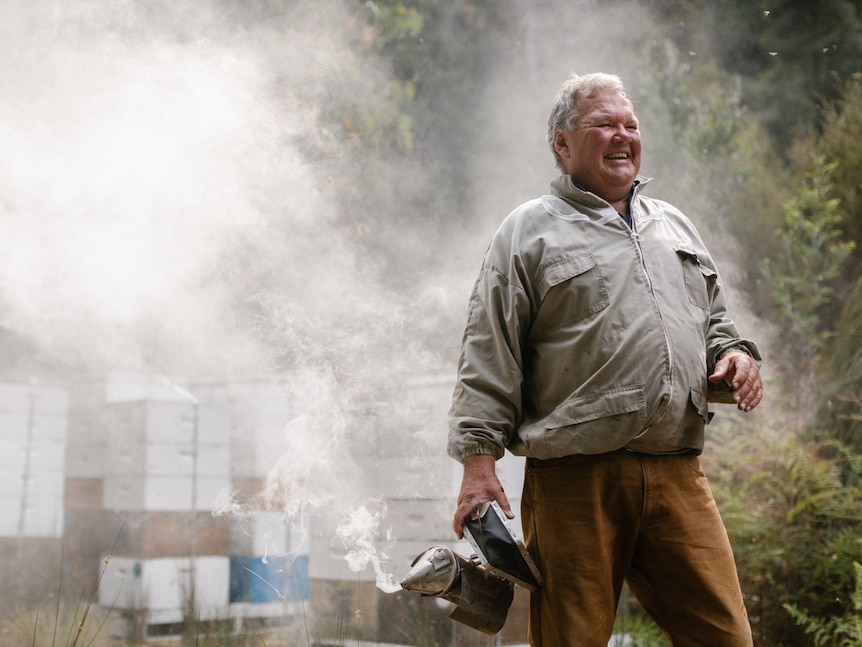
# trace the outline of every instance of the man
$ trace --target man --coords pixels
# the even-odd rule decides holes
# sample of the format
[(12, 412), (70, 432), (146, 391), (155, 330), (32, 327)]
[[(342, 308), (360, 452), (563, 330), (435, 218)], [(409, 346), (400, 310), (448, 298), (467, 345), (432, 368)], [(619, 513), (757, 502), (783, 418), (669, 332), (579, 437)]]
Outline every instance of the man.
[(753, 642), (729, 541), (698, 458), (703, 448), (709, 383), (726, 385), (739, 409), (748, 413), (761, 401), (763, 388), (756, 345), (741, 338), (727, 312), (722, 286), (714, 262), (691, 222), (672, 205), (641, 195), (646, 179), (640, 177), (641, 142), (637, 119), (619, 77), (603, 74), (573, 75), (561, 88), (549, 120), (548, 141), (562, 175), (552, 182), (550, 194), (523, 204), (504, 220), (490, 246), (471, 297), (450, 418), (449, 454), (465, 466), (453, 527), (460, 538), (464, 524), (483, 501), (496, 500), (510, 519), (514, 515), (495, 472), (495, 461), (507, 450), (527, 458), (521, 513), (525, 542), (546, 583), (531, 596), (529, 644), (550, 647), (608, 645), (623, 581), (675, 645), (748, 646)]

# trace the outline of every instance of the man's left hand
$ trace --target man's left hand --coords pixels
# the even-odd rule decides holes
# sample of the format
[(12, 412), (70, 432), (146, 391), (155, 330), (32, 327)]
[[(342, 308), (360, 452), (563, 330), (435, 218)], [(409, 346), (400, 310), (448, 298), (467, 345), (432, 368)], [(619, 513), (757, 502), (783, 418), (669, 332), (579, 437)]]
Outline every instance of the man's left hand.
[(732, 350), (725, 354), (716, 364), (713, 374), (709, 376), (709, 380), (714, 383), (726, 382), (733, 388), (733, 398), (739, 410), (749, 412), (759, 404), (763, 396), (763, 384), (759, 369), (754, 359), (744, 352)]

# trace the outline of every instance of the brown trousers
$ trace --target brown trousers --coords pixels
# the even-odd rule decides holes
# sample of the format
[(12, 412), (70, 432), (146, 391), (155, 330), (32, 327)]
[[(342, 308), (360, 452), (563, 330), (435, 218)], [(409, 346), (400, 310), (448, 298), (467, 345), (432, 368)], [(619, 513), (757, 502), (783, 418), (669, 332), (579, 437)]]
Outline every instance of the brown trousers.
[(624, 451), (594, 456), (574, 456), (547, 460), (527, 459), (522, 511), (525, 544), (537, 563), (546, 584), (531, 596), (529, 640), (533, 647), (606, 647), (611, 636), (623, 581), (676, 647), (750, 647), (753, 643), (729, 539), (697, 456), (691, 455), (651, 456)]

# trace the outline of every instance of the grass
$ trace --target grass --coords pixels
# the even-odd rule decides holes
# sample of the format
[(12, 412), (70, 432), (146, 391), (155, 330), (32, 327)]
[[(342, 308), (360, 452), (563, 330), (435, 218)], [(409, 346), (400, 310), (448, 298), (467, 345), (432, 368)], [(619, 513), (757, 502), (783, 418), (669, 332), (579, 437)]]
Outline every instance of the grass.
[(299, 628), (262, 628), (250, 629), (240, 635), (231, 635), (229, 631), (213, 623), (202, 621), (185, 637), (178, 636), (152, 637), (143, 642), (118, 633), (119, 625), (112, 620), (120, 620), (119, 612), (92, 605), (86, 610), (77, 603), (57, 602), (51, 598), (49, 614), (42, 608), (17, 608), (0, 619), (0, 645), (17, 646), (52, 647), (165, 647), (293, 647), (309, 644)]
[[(38, 599), (27, 599), (26, 591), (40, 588), (39, 582), (50, 585), (52, 579), (46, 570), (44, 576), (36, 576), (41, 566), (48, 566), (49, 560), (42, 554), (7, 564), (23, 571), (7, 579), (7, 594), (0, 605), (0, 646), (31, 647), (176, 647), (281, 647), (309, 645), (307, 626), (269, 627), (246, 620), (248, 630), (239, 635), (233, 635), (233, 623), (231, 619), (198, 620), (193, 612), (172, 636), (144, 638), (147, 610), (143, 609), (128, 610), (98, 605), (99, 590), (122, 531), (122, 527), (88, 592), (71, 594), (63, 577), (64, 550), (59, 551), (59, 575), (56, 588)], [(53, 562), (51, 569), (57, 568), (57, 563)], [(35, 557), (43, 558), (36, 563)]]

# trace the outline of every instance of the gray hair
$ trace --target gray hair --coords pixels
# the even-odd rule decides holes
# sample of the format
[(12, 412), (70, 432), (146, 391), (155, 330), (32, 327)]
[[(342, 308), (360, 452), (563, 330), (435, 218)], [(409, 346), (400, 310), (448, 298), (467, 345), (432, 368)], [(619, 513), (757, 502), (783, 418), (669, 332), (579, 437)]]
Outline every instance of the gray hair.
[(631, 106), (631, 102), (627, 96), (621, 79), (615, 75), (603, 73), (592, 73), (584, 75), (572, 74), (561, 86), (557, 93), (556, 99), (548, 120), (547, 140), (558, 168), (564, 171), (561, 159), (555, 148), (554, 141), (556, 132), (568, 132), (574, 129), (580, 116), (580, 108), (584, 100), (592, 98), (599, 92), (603, 90), (611, 90), (620, 94)]

